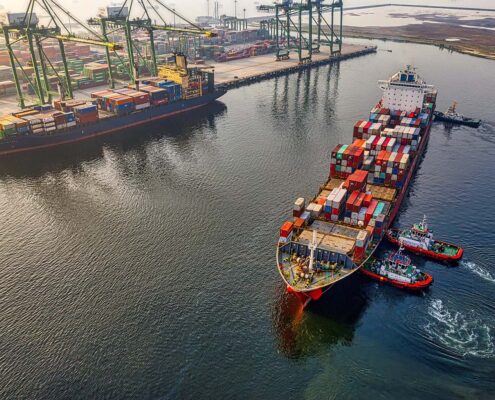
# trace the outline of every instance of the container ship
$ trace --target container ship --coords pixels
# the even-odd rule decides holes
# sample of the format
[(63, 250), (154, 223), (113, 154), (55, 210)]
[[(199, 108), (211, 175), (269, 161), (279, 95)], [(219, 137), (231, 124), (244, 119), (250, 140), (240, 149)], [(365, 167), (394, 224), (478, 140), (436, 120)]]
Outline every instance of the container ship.
[(308, 201), (301, 197), (296, 200), (293, 207), (293, 219), (283, 222), (276, 248), (277, 268), (290, 293), (294, 294), (305, 304), (312, 300), (317, 300), (334, 285), (359, 270), (375, 251), (395, 218), (422, 156), (428, 141), (436, 103), (437, 92), (434, 86), (427, 84), (410, 65), (388, 79), (378, 82), (383, 92), (381, 100), (372, 108), (369, 118), (356, 122), (353, 132), (353, 144), (338, 144), (331, 153), (328, 180), (321, 186), (317, 195)]
[(214, 86), (214, 73), (195, 68), (188, 68), (184, 55), (176, 55), (176, 65), (161, 67), (159, 77), (137, 80), (136, 84), (121, 88), (94, 92), (89, 100), (55, 100), (52, 104), (30, 107), (9, 115), (0, 116), (0, 156), (57, 146), (90, 139), (100, 136), (115, 133), (202, 107), (217, 99), (225, 93), (226, 89)]

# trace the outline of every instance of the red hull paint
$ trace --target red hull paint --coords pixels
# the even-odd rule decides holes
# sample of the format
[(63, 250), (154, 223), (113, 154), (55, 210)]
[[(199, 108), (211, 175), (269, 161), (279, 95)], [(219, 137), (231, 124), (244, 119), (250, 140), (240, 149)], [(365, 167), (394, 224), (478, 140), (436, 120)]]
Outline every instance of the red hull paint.
[(413, 284), (392, 280), (388, 278), (374, 273), (364, 268), (361, 268), (361, 272), (366, 275), (373, 279), (386, 283), (398, 288), (413, 291), (418, 291), (423, 290), (429, 287), (433, 282), (433, 278), (431, 275), (424, 273), (427, 277), (425, 281), (413, 283)]
[[(407, 250), (414, 253), (422, 255), (435, 260), (442, 261), (458, 261), (462, 258), (463, 254), (463, 249), (460, 247), (456, 255), (452, 256), (437, 253), (432, 251), (419, 248), (408, 245), (404, 243), (401, 245)], [(399, 246), (400, 244), (398, 240), (390, 236), (387, 231), (386, 237), (389, 241), (395, 245)]]

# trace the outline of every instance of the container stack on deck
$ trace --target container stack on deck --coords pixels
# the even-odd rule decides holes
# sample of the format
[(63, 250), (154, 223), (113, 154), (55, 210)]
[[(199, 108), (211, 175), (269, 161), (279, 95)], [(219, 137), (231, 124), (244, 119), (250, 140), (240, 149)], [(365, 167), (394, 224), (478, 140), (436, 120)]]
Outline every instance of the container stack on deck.
[[(379, 104), (371, 110), (369, 120), (360, 120), (354, 125), (353, 136), (354, 142), (350, 145), (338, 144), (331, 153), (329, 180), (316, 197), (305, 206), (305, 201), (301, 198), (297, 200), (294, 206), (294, 222), (285, 221), (280, 233), (280, 241), (285, 243), (294, 235), (302, 234), (315, 221), (337, 226), (343, 225), (359, 230), (353, 237), (355, 241), (352, 254), (356, 263), (365, 257), (367, 247), (371, 240), (381, 238), (386, 224), (386, 219), (400, 190), (404, 187), (411, 164), (421, 142), (422, 129), (427, 127), (431, 117), (432, 104), (436, 100), (432, 95), (427, 98), (423, 109), (410, 113), (384, 108)], [(302, 215), (307, 215), (309, 219), (301, 222)]]
[[(91, 100), (71, 100), (65, 101), (55, 100), (52, 105), (35, 106), (10, 115), (0, 116), (0, 140), (9, 136), (32, 134), (41, 135), (51, 134), (78, 125), (97, 123), (103, 113), (107, 117), (113, 115), (120, 116), (171, 103), (198, 97), (208, 92), (207, 81), (203, 81), (200, 73), (196, 73), (191, 76), (184, 74), (174, 76), (176, 81), (160, 77), (143, 79), (140, 83), (137, 91), (135, 85), (117, 89), (110, 89), (98, 91), (91, 94)], [(79, 86), (84, 85), (84, 81), (106, 80), (106, 64), (93, 63), (84, 67), (85, 76), (76, 81)], [(80, 68), (74, 64), (74, 67)]]

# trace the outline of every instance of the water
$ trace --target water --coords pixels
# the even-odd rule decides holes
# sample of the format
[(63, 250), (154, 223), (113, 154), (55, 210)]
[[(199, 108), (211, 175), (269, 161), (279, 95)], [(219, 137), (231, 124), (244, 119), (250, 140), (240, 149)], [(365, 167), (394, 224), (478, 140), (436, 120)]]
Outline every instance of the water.
[[(178, 118), (144, 131), (0, 163), (0, 205), (2, 225), (0, 240), (0, 355), (0, 398), (308, 398), (429, 398), (442, 399), (495, 397), (495, 300), (494, 195), (495, 115), (493, 108), (493, 62), (419, 45), (378, 42), (380, 50), (374, 55), (230, 91), (214, 108)], [(463, 112), (486, 121), (481, 129), (433, 127), (429, 146), (397, 223), (403, 228), (427, 214), (436, 235), (464, 246), (466, 260), (456, 269), (415, 257), (413, 261), (436, 277), (432, 289), (422, 295), (410, 295), (356, 275), (304, 312), (286, 293), (276, 270), (274, 247), (279, 226), (289, 215), (294, 198), (312, 195), (328, 174), (330, 151), (338, 142), (350, 142), (354, 122), (365, 116), (380, 94), (375, 83), (409, 61), (416, 64), (425, 78), (439, 87), (439, 109), (445, 109), (454, 98)]]

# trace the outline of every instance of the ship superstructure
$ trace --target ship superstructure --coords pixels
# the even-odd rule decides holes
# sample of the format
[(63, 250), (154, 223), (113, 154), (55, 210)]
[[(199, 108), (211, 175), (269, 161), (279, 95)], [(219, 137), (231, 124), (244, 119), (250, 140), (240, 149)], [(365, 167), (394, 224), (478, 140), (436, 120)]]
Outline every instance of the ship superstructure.
[(332, 286), (357, 271), (376, 249), (395, 217), (427, 143), (436, 101), (436, 90), (422, 79), (412, 67), (408, 66), (385, 81), (378, 81), (383, 93), (382, 100), (372, 109), (368, 119), (359, 121), (354, 126), (352, 145), (337, 145), (331, 154), (329, 179), (321, 186), (317, 195), (308, 201), (299, 197), (294, 204), (292, 221), (287, 221), (282, 225), (276, 251), (278, 269), (290, 292), (295, 294), (304, 302), (317, 299)]

